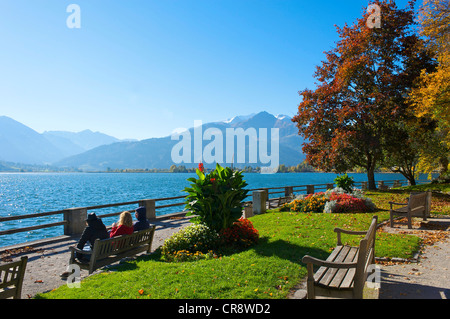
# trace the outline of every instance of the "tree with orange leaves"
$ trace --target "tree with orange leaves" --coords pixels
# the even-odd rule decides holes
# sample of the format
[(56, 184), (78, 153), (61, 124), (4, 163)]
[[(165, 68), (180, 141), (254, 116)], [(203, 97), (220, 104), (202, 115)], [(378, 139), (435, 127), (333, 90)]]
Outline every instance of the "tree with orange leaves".
[[(298, 108), (298, 113), (292, 120), (297, 123), (298, 130), (307, 140), (303, 147), (309, 163), (315, 167), (327, 171), (344, 172), (359, 166), (366, 170), (370, 189), (376, 189), (374, 174), (376, 168), (385, 162), (386, 150), (393, 149), (392, 142), (399, 153), (404, 145), (392, 135), (402, 131), (405, 122), (410, 115), (406, 101), (407, 94), (422, 69), (433, 69), (433, 63), (425, 51), (418, 50), (421, 40), (414, 30), (414, 1), (406, 9), (398, 9), (395, 2), (385, 0), (373, 2), (380, 10), (380, 27), (371, 27), (367, 21), (372, 18), (372, 12), (365, 12), (352, 26), (346, 25), (342, 28), (336, 27), (340, 40), (336, 43), (336, 47), (326, 53), (326, 59), (317, 69), (314, 75), (318, 82), (315, 90), (306, 89), (298, 93), (304, 98)], [(398, 134), (399, 138), (405, 134)]]

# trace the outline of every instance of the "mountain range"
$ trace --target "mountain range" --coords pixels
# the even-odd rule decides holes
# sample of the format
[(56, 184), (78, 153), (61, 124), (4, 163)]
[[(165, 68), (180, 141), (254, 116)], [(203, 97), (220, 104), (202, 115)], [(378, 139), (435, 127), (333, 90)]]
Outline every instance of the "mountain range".
[[(0, 116), (0, 161), (42, 165), (43, 164), (50, 164), (57, 167), (65, 167), (85, 170), (130, 169), (137, 169), (168, 168), (174, 164), (172, 157), (172, 150), (179, 140), (175, 140), (170, 136), (159, 138), (150, 138), (139, 141), (133, 140), (120, 140), (102, 133), (89, 130), (76, 133), (61, 131), (47, 131), (41, 134), (26, 126), (6, 116)], [(264, 111), (259, 113), (245, 116), (237, 116), (228, 120), (203, 124), (202, 129), (203, 133), (211, 128), (221, 132), (225, 138), (227, 129), (242, 129), (248, 132), (253, 129), (260, 134), (260, 129), (267, 129), (269, 141), (267, 154), (270, 154), (271, 147), (270, 140), (270, 129), (279, 128), (279, 164), (284, 164), (290, 166), (299, 164), (306, 158), (300, 149), (304, 140), (298, 135), (298, 131), (290, 117), (282, 115), (275, 116)], [(259, 157), (257, 163), (249, 163), (249, 142), (245, 142), (245, 163), (235, 163), (236, 167), (249, 165), (254, 166), (264, 166)], [(178, 165), (184, 165), (189, 168), (199, 164), (192, 160), (185, 163), (174, 163)], [(234, 142), (233, 156), (236, 160), (238, 152), (243, 152)], [(194, 142), (183, 150), (194, 154)], [(193, 142), (195, 133), (194, 127), (184, 133), (190, 135)], [(203, 147), (212, 142), (203, 139)], [(222, 141), (225, 146), (226, 141)]]
[(6, 162), (14, 162), (26, 164), (35, 164), (40, 165), (47, 164), (51, 164), (70, 156), (82, 153), (99, 146), (121, 141), (114, 137), (98, 132), (93, 132), (89, 129), (78, 133), (61, 131), (47, 131), (41, 134), (21, 123), (11, 118), (4, 116), (0, 116), (0, 160)]

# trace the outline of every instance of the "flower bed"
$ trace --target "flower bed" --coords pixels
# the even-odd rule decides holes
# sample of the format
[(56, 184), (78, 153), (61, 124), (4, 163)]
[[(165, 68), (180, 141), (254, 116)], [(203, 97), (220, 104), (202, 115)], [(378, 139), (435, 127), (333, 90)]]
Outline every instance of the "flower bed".
[(246, 248), (258, 242), (259, 236), (259, 232), (253, 226), (252, 222), (247, 219), (241, 218), (230, 227), (222, 231), (220, 235), (221, 239), (224, 245), (231, 246), (238, 248)]
[(352, 193), (348, 193), (341, 188), (336, 188), (326, 192), (322, 192), (305, 196), (300, 196), (292, 201), (281, 206), (280, 211), (304, 212), (325, 213), (363, 213), (372, 211), (376, 209), (376, 207), (369, 198), (363, 196), (362, 192), (358, 190), (353, 190)]

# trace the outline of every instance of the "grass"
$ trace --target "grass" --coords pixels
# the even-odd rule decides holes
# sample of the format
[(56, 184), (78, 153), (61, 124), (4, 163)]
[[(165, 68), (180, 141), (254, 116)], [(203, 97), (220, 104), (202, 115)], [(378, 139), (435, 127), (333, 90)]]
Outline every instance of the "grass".
[[(367, 193), (380, 208), (376, 213), (364, 214), (315, 214), (270, 211), (266, 214), (254, 216), (250, 219), (260, 234), (260, 240), (258, 244), (247, 250), (241, 252), (229, 253), (219, 258), (190, 262), (172, 263), (164, 262), (158, 252), (148, 256), (141, 257), (96, 275), (91, 276), (82, 281), (81, 288), (69, 288), (65, 285), (51, 292), (38, 295), (37, 298), (48, 299), (133, 299), (137, 298), (168, 299), (249, 299), (264, 298), (285, 299), (289, 293), (306, 275), (306, 266), (300, 261), (305, 254), (325, 259), (336, 245), (336, 235), (332, 229), (337, 227), (355, 230), (367, 230), (373, 214), (377, 214), (380, 222), (389, 218), (388, 200), (405, 201), (409, 192), (397, 191)], [(402, 234), (390, 234), (378, 232), (376, 242), (376, 257), (390, 257), (411, 258), (420, 248), (420, 237)], [(343, 235), (342, 242), (356, 245), (361, 236)], [(435, 205), (432, 212), (441, 214), (449, 211), (442, 205)], [(448, 196), (437, 201), (448, 206)]]

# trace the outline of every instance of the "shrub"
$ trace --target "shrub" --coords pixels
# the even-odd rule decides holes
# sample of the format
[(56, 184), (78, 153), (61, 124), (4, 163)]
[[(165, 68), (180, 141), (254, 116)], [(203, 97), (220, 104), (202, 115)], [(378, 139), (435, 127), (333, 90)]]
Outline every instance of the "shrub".
[(327, 201), (327, 203), (325, 204), (324, 211), (322, 212), (327, 213), (334, 213), (336, 209), (337, 205), (337, 201), (333, 200), (331, 201)]
[(217, 255), (211, 250), (206, 253), (201, 253), (203, 252), (198, 251), (194, 253), (191, 252), (186, 250), (181, 250), (179, 251), (175, 251), (171, 253), (166, 253), (164, 256), (166, 261), (173, 262), (178, 262), (195, 261), (203, 259), (206, 259), (217, 258)]
[(219, 234), (207, 226), (202, 224), (194, 224), (186, 227), (175, 233), (170, 237), (166, 239), (161, 249), (161, 254), (170, 260), (177, 252), (183, 251), (193, 254), (197, 252), (208, 253), (208, 251), (216, 249), (219, 242)]
[(253, 226), (252, 222), (248, 219), (240, 218), (237, 222), (233, 223), (233, 225), (223, 230), (220, 234), (221, 240), (224, 245), (239, 248), (246, 248), (258, 242), (259, 238), (259, 233)]
[(336, 177), (335, 180), (334, 180), (337, 186), (343, 189), (348, 193), (350, 193), (352, 192), (352, 188), (354, 184), (353, 177), (351, 177), (346, 174), (344, 174), (344, 175)]
[(324, 193), (319, 193), (315, 194), (311, 194), (303, 198), (297, 198), (289, 203), (284, 204), (280, 209), (282, 211), (305, 212), (323, 212), (327, 199)]
[(334, 213), (362, 213), (368, 211), (368, 208), (366, 207), (364, 199), (358, 198), (353, 196), (349, 194), (338, 194), (332, 193), (330, 197), (330, 201), (334, 201), (336, 203), (333, 208), (331, 212)]
[(243, 205), (242, 201), (246, 198), (248, 191), (243, 188), (248, 185), (243, 179), (243, 174), (239, 171), (235, 171), (230, 168), (224, 168), (217, 164), (215, 170), (210, 173), (205, 175), (203, 166), (200, 162), (199, 168), (196, 171), (198, 178), (190, 178), (187, 180), (191, 182), (191, 187), (184, 188), (188, 195), (186, 198), (186, 207), (190, 212), (190, 214), (195, 216), (191, 221), (195, 223), (202, 223), (214, 230), (218, 232), (231, 226), (242, 214)]

